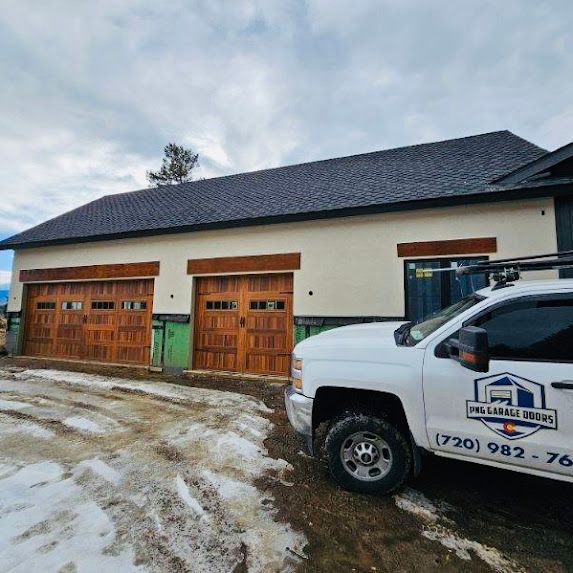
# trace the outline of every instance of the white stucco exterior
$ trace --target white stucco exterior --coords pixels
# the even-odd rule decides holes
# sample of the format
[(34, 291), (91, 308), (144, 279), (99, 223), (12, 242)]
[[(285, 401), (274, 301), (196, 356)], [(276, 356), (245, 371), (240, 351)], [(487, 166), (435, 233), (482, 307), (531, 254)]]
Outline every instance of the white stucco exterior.
[[(498, 253), (482, 253), (497, 258), (555, 252), (557, 247), (554, 205), (552, 198), (528, 200), (402, 212), (305, 222), (158, 236), (22, 250), (15, 253), (8, 311), (21, 311), (23, 286), (18, 279), (20, 269), (33, 269), (160, 260), (160, 274), (155, 280), (154, 313), (191, 314), (193, 277), (186, 274), (187, 259), (197, 258), (301, 252), (301, 269), (294, 273), (294, 316), (404, 316), (404, 275), (403, 260), (397, 257), (397, 243), (485, 237), (497, 237)], [(536, 273), (536, 279), (545, 273)]]

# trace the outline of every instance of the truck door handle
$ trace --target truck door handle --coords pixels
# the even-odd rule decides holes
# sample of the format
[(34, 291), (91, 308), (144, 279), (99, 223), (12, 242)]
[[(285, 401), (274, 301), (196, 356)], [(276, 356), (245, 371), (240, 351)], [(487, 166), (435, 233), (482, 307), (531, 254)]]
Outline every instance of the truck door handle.
[(571, 380), (564, 380), (562, 381), (554, 382), (550, 385), (554, 388), (558, 389), (573, 390), (573, 381)]

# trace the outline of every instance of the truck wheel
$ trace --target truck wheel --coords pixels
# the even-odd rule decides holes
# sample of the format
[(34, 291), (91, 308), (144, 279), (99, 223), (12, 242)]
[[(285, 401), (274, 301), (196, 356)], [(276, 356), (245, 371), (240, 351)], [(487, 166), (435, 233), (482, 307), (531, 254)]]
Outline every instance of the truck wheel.
[(401, 487), (410, 474), (412, 463), (412, 453), (407, 439), (402, 432), (386, 420), (374, 416), (357, 413), (345, 413), (334, 421), (328, 432), (325, 444), (330, 474), (333, 479), (345, 489), (362, 493), (377, 493), (388, 494)]

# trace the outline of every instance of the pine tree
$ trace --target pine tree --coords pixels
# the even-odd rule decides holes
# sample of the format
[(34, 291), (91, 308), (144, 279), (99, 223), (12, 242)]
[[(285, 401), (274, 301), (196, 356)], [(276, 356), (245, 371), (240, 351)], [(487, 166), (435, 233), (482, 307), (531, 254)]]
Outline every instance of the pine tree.
[(161, 168), (157, 171), (147, 171), (147, 178), (151, 187), (176, 184), (186, 182), (192, 180), (192, 170), (199, 165), (198, 161), (199, 155), (195, 153), (191, 150), (173, 143), (170, 143), (164, 147), (164, 155)]

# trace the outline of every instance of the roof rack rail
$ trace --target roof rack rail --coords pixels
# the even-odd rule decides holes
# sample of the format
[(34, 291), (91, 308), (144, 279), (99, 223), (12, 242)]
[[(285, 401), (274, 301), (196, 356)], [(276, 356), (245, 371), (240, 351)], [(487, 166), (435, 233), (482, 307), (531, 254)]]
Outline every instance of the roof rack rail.
[(455, 270), (457, 276), (464, 275), (490, 273), (493, 279), (496, 283), (494, 289), (502, 288), (506, 286), (510, 283), (519, 279), (522, 272), (573, 268), (573, 251), (563, 251), (561, 252), (523, 257), (519, 257), (489, 261), (485, 261), (466, 266), (458, 267)]

